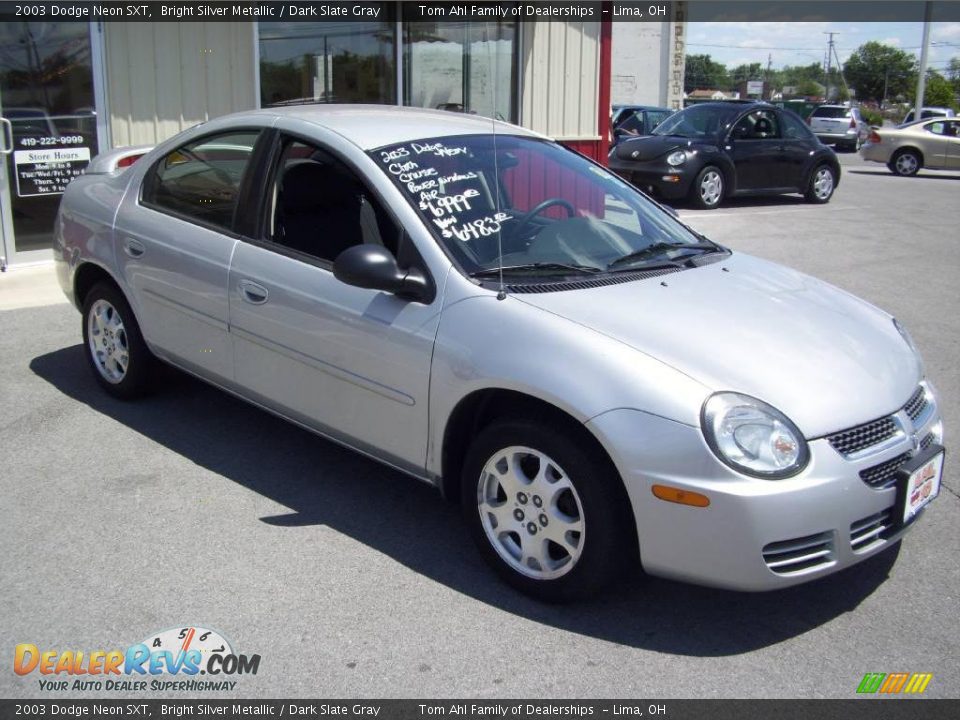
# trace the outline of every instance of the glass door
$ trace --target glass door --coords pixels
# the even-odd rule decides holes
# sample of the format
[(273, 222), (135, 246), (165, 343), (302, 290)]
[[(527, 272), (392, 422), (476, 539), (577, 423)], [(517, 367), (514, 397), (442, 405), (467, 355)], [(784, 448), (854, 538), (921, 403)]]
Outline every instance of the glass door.
[(55, 217), (63, 190), (73, 178), (83, 173), (92, 157), (97, 153), (97, 123), (91, 45), (91, 25), (84, 23), (16, 22), (0, 24), (0, 144), (4, 167), (0, 179), (0, 225), (5, 266), (42, 261), (52, 258), (52, 236)]

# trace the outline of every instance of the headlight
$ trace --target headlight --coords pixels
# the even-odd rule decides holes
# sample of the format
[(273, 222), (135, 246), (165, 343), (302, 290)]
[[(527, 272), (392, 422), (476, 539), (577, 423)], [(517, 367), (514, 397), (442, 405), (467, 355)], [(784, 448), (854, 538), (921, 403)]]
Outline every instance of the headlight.
[(893, 324), (906, 343), (914, 353), (919, 355), (919, 352), (910, 334), (899, 322), (896, 318), (893, 318)]
[(686, 160), (686, 153), (682, 151), (676, 151), (667, 156), (667, 163), (670, 165), (675, 167), (683, 164)]
[(713, 394), (704, 404), (701, 418), (704, 435), (709, 446), (721, 461), (738, 471), (760, 478), (776, 479), (788, 477), (801, 471), (808, 463), (809, 453), (806, 441), (793, 423), (784, 415), (766, 403), (745, 395), (729, 392)]

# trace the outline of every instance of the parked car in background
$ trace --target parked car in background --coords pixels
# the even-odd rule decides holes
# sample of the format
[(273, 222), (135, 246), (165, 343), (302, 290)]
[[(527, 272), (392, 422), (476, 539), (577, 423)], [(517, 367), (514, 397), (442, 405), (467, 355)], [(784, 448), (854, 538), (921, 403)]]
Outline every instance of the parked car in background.
[(860, 151), (864, 160), (886, 164), (893, 173), (903, 176), (914, 176), (921, 168), (936, 169), (960, 169), (960, 119), (940, 117), (916, 122), (894, 128), (874, 128)]
[[(265, 109), (222, 117), (186, 130), (119, 171), (119, 154), (107, 153), (67, 187), (56, 223), (54, 253), (59, 283), (82, 314), (83, 359), (104, 391), (123, 400), (163, 387), (154, 365), (159, 358), (279, 416), (431, 484), (458, 501), (481, 554), (508, 583), (541, 599), (563, 600), (593, 592), (643, 569), (652, 574), (741, 590), (773, 590), (820, 578), (894, 547), (938, 493), (944, 454), (938, 400), (910, 337), (888, 313), (808, 275), (722, 247), (699, 234), (605, 168), (527, 129), (465, 114), (379, 106), (322, 105)], [(692, 132), (712, 111), (722, 127), (787, 121), (755, 106), (700, 109), (672, 130)], [(738, 136), (722, 140), (764, 154), (768, 146)], [(326, 482), (329, 469), (315, 468), (313, 482)], [(810, 170), (832, 167), (826, 154)]]
[(813, 132), (822, 143), (835, 145), (839, 149), (844, 149), (855, 152), (860, 149), (862, 143), (866, 141), (870, 129), (869, 125), (863, 118), (859, 108), (839, 105), (821, 105), (813, 110), (807, 121)]
[(614, 105), (611, 125), (613, 133), (612, 147), (624, 139), (648, 135), (665, 119), (675, 111), (673, 109), (653, 106), (635, 105)]
[[(952, 108), (940, 107), (928, 107), (926, 106), (921, 109), (920, 120), (939, 117), (956, 117), (955, 112)], [(900, 125), (910, 124), (918, 119), (915, 116), (915, 108), (911, 108)]]
[(840, 181), (840, 167), (834, 152), (818, 140), (810, 129), (795, 113), (760, 102), (713, 102), (690, 106), (670, 116), (654, 129), (651, 136), (623, 141), (609, 153), (609, 167), (636, 186), (671, 200), (686, 198), (701, 209), (716, 209), (727, 196), (802, 193), (810, 203), (827, 203)]

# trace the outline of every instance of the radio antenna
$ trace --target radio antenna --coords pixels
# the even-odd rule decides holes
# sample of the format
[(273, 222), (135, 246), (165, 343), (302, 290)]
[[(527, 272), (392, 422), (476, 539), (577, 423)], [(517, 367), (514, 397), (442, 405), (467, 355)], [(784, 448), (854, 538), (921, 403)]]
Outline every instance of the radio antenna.
[[(492, 75), (491, 90), (492, 96), (491, 111), (494, 177), (494, 201), (497, 218), (497, 256), (499, 283), (497, 299), (503, 301), (506, 297), (506, 293), (503, 275), (502, 228), (500, 197), (501, 189), (498, 162), (497, 133), (497, 82), (498, 68), (495, 64), (496, 54), (493, 50), (492, 45), (494, 41), (490, 39), (490, 34), (487, 30), (490, 23), (484, 23), (484, 35), (487, 43), (488, 65)], [(494, 33), (494, 37), (498, 37), (499, 33)]]

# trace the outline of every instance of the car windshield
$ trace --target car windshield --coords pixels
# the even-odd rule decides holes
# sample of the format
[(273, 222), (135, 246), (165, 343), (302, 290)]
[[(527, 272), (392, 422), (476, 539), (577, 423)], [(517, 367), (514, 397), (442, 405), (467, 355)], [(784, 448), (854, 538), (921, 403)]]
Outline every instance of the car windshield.
[(625, 182), (576, 153), (550, 141), (507, 135), (475, 135), (431, 138), (384, 147), (369, 153), (420, 215), (435, 238), (456, 259), (467, 274), (481, 274), (504, 266), (514, 276), (628, 270), (640, 264), (666, 263), (689, 258), (694, 251), (718, 250), (716, 246), (704, 247), (701, 238)]
[(652, 135), (673, 136), (695, 139), (695, 138), (712, 137), (727, 129), (737, 113), (737, 108), (714, 105), (694, 105), (671, 115), (661, 122), (653, 131)]

